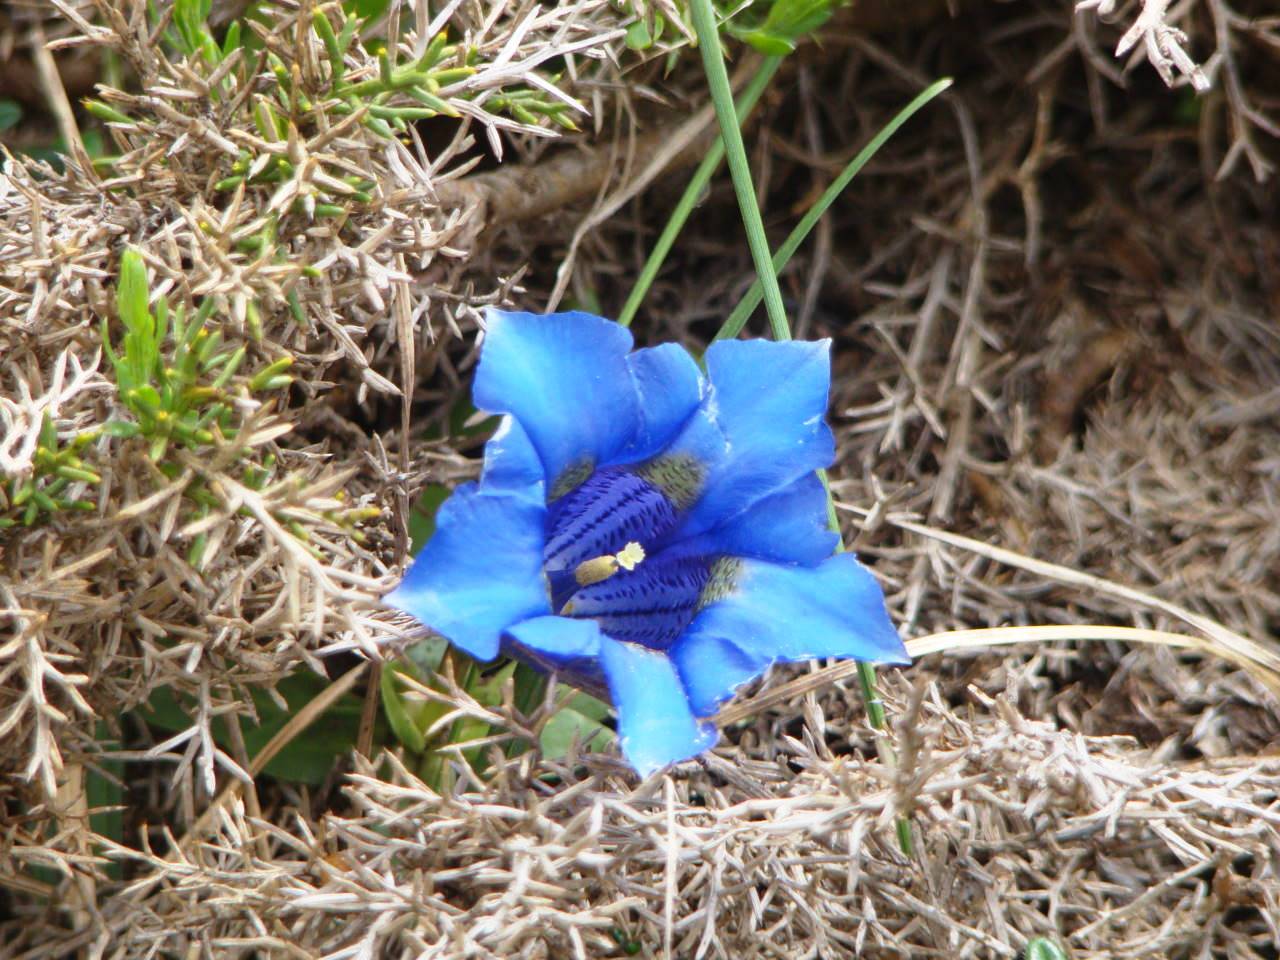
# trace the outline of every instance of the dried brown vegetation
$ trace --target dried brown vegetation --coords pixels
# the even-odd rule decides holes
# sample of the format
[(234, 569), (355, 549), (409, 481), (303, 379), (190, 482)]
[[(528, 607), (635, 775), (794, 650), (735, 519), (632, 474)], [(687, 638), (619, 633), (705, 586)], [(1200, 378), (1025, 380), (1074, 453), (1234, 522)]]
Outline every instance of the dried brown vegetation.
[[(725, 740), (713, 756), (641, 785), (608, 753), (550, 763), (524, 753), (438, 796), (392, 755), (359, 756), (315, 790), (262, 777), (238, 730), (220, 744), (213, 724), (295, 671), (318, 671), (361, 693), (372, 660), (408, 634), (375, 603), (406, 557), (408, 505), (422, 486), (473, 474), (474, 442), (447, 432), (473, 358), (478, 308), (491, 301), (543, 307), (554, 292), (617, 309), (709, 123), (695, 58), (647, 59), (622, 45), (623, 14), (608, 3), (447, 5), (449, 28), (481, 50), (475, 80), (441, 93), (462, 117), (425, 121), (399, 140), (299, 102), (283, 137), (265, 137), (250, 112), (284, 82), (264, 59), (246, 85), (154, 44), (139, 5), (66, 0), (41, 24), (53, 48), (37, 82), (69, 144), (87, 115), (58, 107), (59, 63), (111, 49), (132, 79), (101, 99), (130, 119), (110, 125), (114, 165), (100, 169), (75, 145), (63, 170), (9, 157), (0, 186), (0, 475), (31, 477), (47, 417), (63, 446), (124, 412), (99, 330), (118, 332), (114, 291), (124, 248), (141, 250), (156, 296), (191, 308), (212, 297), (216, 329), (247, 358), (232, 383), (235, 431), (200, 447), (171, 446), (160, 469), (140, 438), (93, 435), (78, 457), (102, 482), (74, 479), (59, 495), (92, 504), (0, 530), (0, 908), (0, 952), (16, 955), (578, 956), (763, 957), (1012, 957), (1036, 934), (1057, 937), (1078, 957), (1275, 958), (1280, 929), (1280, 731), (1275, 691), (1280, 595), (1280, 212), (1273, 184), (1278, 24), (1220, 1), (1131, 4), (1114, 28), (1059, 3), (973, 4), (882, 33), (846, 13), (790, 61), (753, 122), (754, 161), (769, 219), (780, 232), (892, 111), (935, 75), (956, 75), (955, 91), (902, 132), (853, 186), (783, 277), (798, 335), (836, 338), (834, 488), (855, 547), (875, 567), (907, 636), (1001, 625), (1125, 626), (1198, 636), (1207, 650), (1083, 640), (937, 652), (885, 680), (900, 764), (879, 762), (853, 685), (829, 673), (779, 672), (724, 718)], [(704, 340), (752, 278), (729, 190), (721, 183), (705, 201), (648, 301), (639, 339)], [(288, 81), (315, 100), (331, 76), (320, 38), (305, 28), (318, 4), (280, 0), (263, 32)], [(482, 107), (554, 57), (583, 133), (565, 135)], [(192, 724), (167, 739), (121, 717), (162, 686), (187, 694)], [(112, 751), (127, 808), (118, 832), (90, 828), (87, 781)], [(1110, 52), (1133, 23), (1142, 60), (1212, 84), (1201, 98), (1137, 61), (1124, 73)], [(547, 714), (477, 706), (455, 689), (457, 707), (492, 719), (503, 737), (530, 737)], [(223, 185), (243, 152), (296, 173), (270, 185)], [(251, 391), (253, 373), (288, 357), (292, 386)], [(420, 18), (402, 54), (421, 53), (428, 6), (405, 2)], [(913, 820), (914, 856), (894, 847), (894, 818)], [(347, 75), (375, 77), (377, 60), (351, 54)], [(11, 48), (30, 50), (31, 20), (16, 18)], [(371, 182), (369, 201), (351, 199), (347, 176)]]

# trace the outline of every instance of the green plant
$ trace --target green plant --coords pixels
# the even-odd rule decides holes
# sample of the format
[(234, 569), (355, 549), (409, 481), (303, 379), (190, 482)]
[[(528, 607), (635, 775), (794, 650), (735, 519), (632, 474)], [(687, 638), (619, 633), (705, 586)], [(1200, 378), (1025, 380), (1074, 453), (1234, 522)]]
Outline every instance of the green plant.
[[(544, 697), (546, 678), (541, 673), (514, 661), (504, 662), (495, 669), (483, 667), (462, 653), (450, 649), (444, 638), (434, 637), (417, 643), (404, 658), (388, 665), (381, 675), (381, 698), (391, 733), (415, 760), (418, 775), (435, 788), (446, 789), (454, 776), (447, 760), (456, 752), (478, 774), (487, 767), (484, 751), (480, 746), (460, 751), (448, 750), (451, 746), (480, 740), (490, 735), (492, 727), (484, 719), (470, 715), (458, 716), (446, 692), (445, 673), (481, 707), (492, 707), (503, 703), (505, 685), (512, 683), (515, 705), (523, 713), (531, 713)], [(605, 722), (610, 708), (597, 698), (563, 685), (557, 688), (556, 707), (537, 732), (543, 758), (558, 759), (568, 754), (575, 741), (584, 748), (599, 749), (615, 736)], [(508, 754), (525, 750), (525, 743), (512, 740), (507, 745)]]
[(47, 518), (66, 510), (93, 511), (94, 503), (83, 498), (66, 495), (74, 483), (100, 484), (100, 475), (86, 466), (81, 456), (86, 446), (100, 435), (98, 430), (82, 431), (66, 443), (60, 441), (53, 418), (45, 412), (38, 441), (33, 457), (31, 475), (25, 478), (15, 477), (0, 479), (0, 529), (21, 523), (30, 527), (42, 515)]
[(1048, 938), (1038, 937), (1028, 942), (1024, 956), (1026, 960), (1068, 960), (1068, 956), (1064, 949), (1055, 941)]
[[(189, 320), (183, 304), (172, 310), (166, 296), (157, 297), (154, 312), (150, 305), (146, 270), (139, 252), (128, 250), (122, 255), (116, 301), (119, 320), (125, 331), (118, 351), (113, 348), (107, 319), (102, 320), (102, 342), (114, 369), (121, 401), (133, 416), (133, 420), (108, 422), (103, 429), (110, 435), (125, 438), (141, 436), (148, 441), (151, 460), (160, 461), (172, 443), (195, 449), (235, 435), (231, 382), (246, 358), (246, 348), (222, 349), (222, 333), (207, 327), (216, 302), (207, 297)], [(243, 394), (281, 389), (293, 381), (285, 371), (293, 360), (284, 356), (263, 367), (238, 388)]]

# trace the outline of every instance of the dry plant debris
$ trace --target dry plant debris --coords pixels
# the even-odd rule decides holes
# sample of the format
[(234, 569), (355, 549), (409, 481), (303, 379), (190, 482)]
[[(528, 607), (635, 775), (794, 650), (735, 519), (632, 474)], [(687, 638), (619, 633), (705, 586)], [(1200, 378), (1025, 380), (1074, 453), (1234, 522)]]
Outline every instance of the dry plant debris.
[[(679, 129), (685, 157), (699, 148), (687, 117), (705, 102), (696, 64), (626, 50), (627, 13), (609, 3), (432, 5), (480, 54), (466, 86), (440, 90), (454, 111), (390, 139), (322, 98), (334, 76), (316, 12), (342, 30), (335, 4), (271, 3), (261, 58), (244, 73), (155, 45), (141, 3), (60, 0), (40, 23), (56, 67), (41, 74), (47, 97), (67, 59), (113, 51), (136, 76), (123, 90), (98, 92), (116, 159), (106, 168), (76, 148), (62, 170), (11, 155), (0, 183), (0, 472), (60, 487), (43, 502), (0, 503), (0, 518), (40, 517), (0, 531), (0, 953), (17, 956), (258, 955), (305, 956), (1012, 957), (1036, 934), (1058, 937), (1076, 957), (1275, 957), (1280, 911), (1280, 726), (1272, 693), (1228, 662), (1175, 649), (1090, 643), (934, 654), (886, 681), (901, 765), (879, 763), (854, 690), (842, 682), (795, 694), (784, 671), (751, 692), (764, 707), (732, 723), (714, 756), (638, 787), (610, 755), (506, 758), (505, 740), (532, 738), (548, 714), (450, 701), (497, 724), (491, 773), (437, 796), (392, 753), (362, 758), (314, 789), (261, 777), (241, 738), (219, 743), (215, 725), (297, 670), (327, 672), (360, 689), (364, 662), (405, 631), (373, 603), (405, 557), (407, 507), (421, 486), (474, 474), (473, 442), (446, 429), (473, 357), (477, 310), (488, 302), (544, 303), (571, 235), (575, 262), (559, 279), (576, 300), (618, 307), (680, 178), (649, 175), (640, 198), (600, 216)], [(1161, 75), (1188, 50), (1214, 89), (1165, 92), (1150, 69), (1120, 73), (1092, 18), (1058, 2), (966, 6), (958, 24), (938, 4), (882, 40), (851, 12), (793, 58), (755, 123), (755, 161), (772, 226), (781, 230), (893, 109), (942, 71), (961, 79), (946, 105), (902, 132), (850, 191), (784, 277), (799, 335), (836, 337), (833, 409), (842, 458), (832, 476), (858, 551), (874, 565), (908, 634), (1009, 624), (1116, 624), (1179, 632), (1169, 602), (1274, 650), (1280, 606), (1280, 366), (1277, 195), (1255, 187), (1275, 162), (1276, 19), (1209, 0), (1115, 10)], [(245, 356), (229, 382), (235, 433), (153, 460), (144, 442), (95, 431), (127, 414), (100, 333), (103, 318), (119, 348), (116, 284), (125, 247), (141, 251), (152, 306), (216, 304), (208, 323)], [(726, 184), (713, 189), (649, 300), (642, 339), (700, 341), (752, 278)], [(147, 742), (121, 715), (164, 686), (185, 696), (191, 725)], [(586, 133), (483, 108), (485, 99), (531, 85), (566, 106)], [(911, 530), (945, 530), (1130, 589), (1105, 593)], [(119, 778), (127, 810), (115, 835), (91, 822), (86, 783), (99, 768)], [(438, 29), (425, 4), (401, 4), (418, 19), (395, 62), (421, 57)], [(351, 47), (341, 69), (353, 83), (381, 76), (377, 57)], [(247, 389), (254, 376), (286, 360), (290, 385), (262, 393)], [(895, 816), (914, 821), (914, 858), (892, 845)], [(565, 65), (553, 95), (529, 79), (552, 58)], [(29, 17), (4, 42), (15, 50), (31, 35)]]

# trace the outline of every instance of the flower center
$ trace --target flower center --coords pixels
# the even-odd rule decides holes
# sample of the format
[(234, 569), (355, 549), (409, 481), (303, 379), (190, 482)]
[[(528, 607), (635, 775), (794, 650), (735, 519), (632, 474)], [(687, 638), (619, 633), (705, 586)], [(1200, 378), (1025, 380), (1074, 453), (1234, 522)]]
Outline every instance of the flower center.
[(651, 464), (631, 470), (615, 467), (598, 470), (578, 486), (549, 503), (547, 540), (543, 564), (551, 587), (552, 609), (567, 617), (596, 619), (605, 633), (617, 640), (639, 643), (654, 649), (666, 649), (681, 633), (697, 612), (700, 596), (710, 576), (710, 558), (681, 552), (678, 547), (662, 549), (664, 539), (678, 523), (682, 497), (669, 497), (664, 477), (654, 482)]

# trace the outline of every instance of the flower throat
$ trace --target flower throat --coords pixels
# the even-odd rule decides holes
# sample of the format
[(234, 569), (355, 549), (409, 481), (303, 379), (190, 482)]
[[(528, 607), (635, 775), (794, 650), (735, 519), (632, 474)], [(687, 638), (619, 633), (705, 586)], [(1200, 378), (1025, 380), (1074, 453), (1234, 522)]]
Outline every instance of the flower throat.
[(544, 566), (551, 589), (552, 609), (564, 616), (596, 620), (608, 636), (654, 649), (667, 649), (693, 618), (710, 575), (710, 559), (666, 545), (684, 510), (694, 502), (702, 480), (701, 472), (683, 458), (666, 457), (630, 468), (610, 467), (593, 472), (586, 480), (549, 504)]

